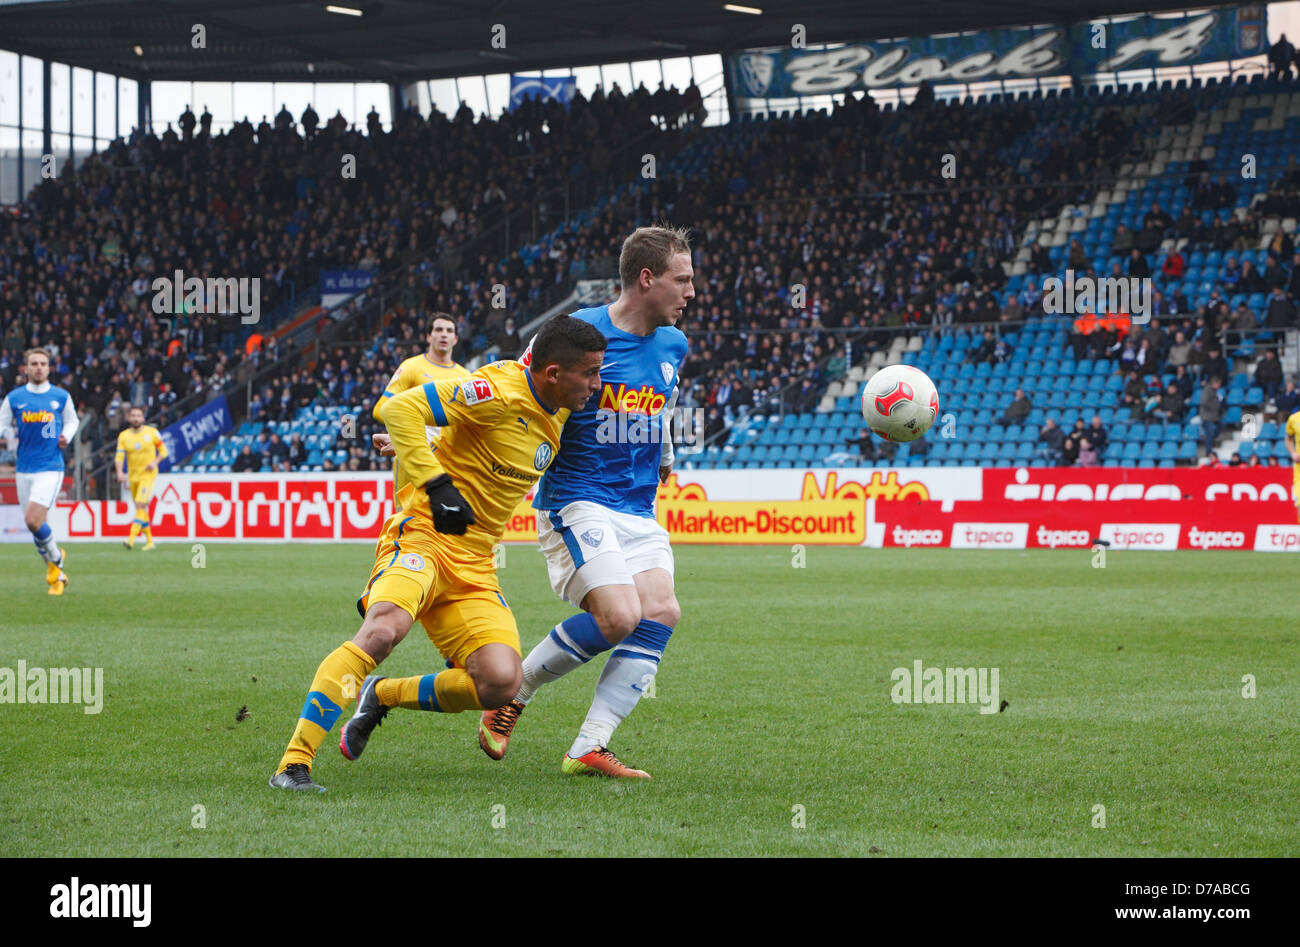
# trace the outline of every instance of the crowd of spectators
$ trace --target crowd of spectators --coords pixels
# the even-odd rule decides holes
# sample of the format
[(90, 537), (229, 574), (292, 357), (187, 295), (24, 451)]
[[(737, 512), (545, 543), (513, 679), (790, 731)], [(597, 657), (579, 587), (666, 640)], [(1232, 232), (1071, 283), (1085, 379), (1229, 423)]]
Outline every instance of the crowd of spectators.
[[(706, 409), (710, 431), (722, 434), (742, 409), (815, 410), (827, 385), (890, 343), (895, 327), (1018, 321), (1042, 304), (1032, 288), (1001, 306), (1005, 267), (1027, 220), (1081, 197), (1080, 184), (1112, 177), (1131, 131), (1122, 111), (1096, 106), (1087, 126), (1065, 117), (1044, 123), (1024, 102), (981, 105), (925, 101), (892, 113), (851, 94), (829, 114), (715, 130), (694, 143), (705, 152), (704, 171), (688, 176), (665, 166), (646, 186), (626, 187), (587, 222), (541, 244), (542, 253), (498, 255), (473, 239), (503, 213), (534, 209), (543, 227), (560, 223), (561, 208), (545, 193), (567, 179), (574, 209), (639, 177), (641, 147), (620, 152), (611, 145), (645, 133), (668, 155), (685, 140), (672, 129), (699, 122), (698, 90), (649, 92), (576, 97), (570, 108), (535, 100), (495, 121), (402, 113), (387, 133), (372, 114), (368, 134), (304, 114), (302, 134), (287, 113), (216, 136), (189, 112), (178, 134), (136, 136), (38, 188), (0, 235), (0, 311), (8, 328), (0, 343), (0, 378), (16, 383), (17, 352), (39, 343), (54, 349), (56, 379), (104, 420), (100, 440), (115, 432), (123, 404), (143, 403), (153, 421), (186, 396), (212, 390), (285, 353), (268, 332), (262, 347), (246, 346), (233, 321), (173, 314), (170, 326), (149, 308), (151, 276), (172, 271), (261, 275), (265, 308), (324, 266), (410, 269), (397, 284), (374, 345), (293, 358), (275, 380), (259, 382), (247, 410), (251, 420), (285, 420), (306, 403), (371, 404), (397, 361), (423, 349), (429, 314), (441, 309), (457, 316), (460, 360), (492, 347), (508, 357), (523, 348), (520, 325), (566, 294), (578, 277), (613, 277), (622, 240), (636, 224), (665, 218), (692, 228), (697, 294), (682, 325), (692, 339), (680, 405)], [(1276, 256), (1257, 274), (1247, 265), (1211, 304), (1193, 315), (1174, 285), (1181, 263), (1164, 260), (1153, 325), (1122, 334), (1104, 329), (1073, 339), (1078, 356), (1107, 357), (1144, 379), (1177, 367), (1199, 375), (1230, 333), (1248, 333), (1244, 315), (1233, 321), (1224, 298), (1244, 286), (1273, 287), (1268, 320), (1293, 325), (1300, 267), (1284, 268), (1275, 259), (1300, 258), (1280, 237)], [(1150, 265), (1144, 249), (1185, 225), (1208, 246), (1235, 246), (1250, 235), (1203, 226), (1188, 207), (1174, 220), (1156, 206), (1137, 234), (1116, 233), (1135, 273)], [(990, 331), (972, 357), (1004, 362), (1012, 347)], [(915, 155), (957, 156), (959, 176), (951, 182)], [(1194, 205), (1230, 199), (1200, 170)], [(1147, 393), (1142, 412), (1177, 412), (1176, 398), (1150, 405)], [(1297, 180), (1268, 198), (1289, 209)], [(348, 154), (356, 156), (355, 181), (336, 171)], [(492, 305), (490, 287), (506, 286), (506, 307)]]
[[(620, 151), (616, 145), (643, 136), (659, 154), (671, 154), (680, 135), (662, 129), (701, 122), (699, 89), (647, 91), (642, 86), (627, 97), (618, 89), (575, 98), (569, 107), (533, 101), (495, 120), (478, 120), (466, 106), (453, 117), (402, 112), (387, 132), (372, 111), (364, 134), (338, 116), (322, 124), (310, 108), (302, 117), (302, 131), (284, 108), (272, 122), (239, 121), (228, 133), (212, 134), (210, 114), (187, 111), (160, 135), (135, 133), (39, 184), (0, 226), (0, 388), (22, 384), (21, 352), (42, 345), (53, 353), (53, 381), (69, 389), (85, 418), (84, 439), (95, 449), (116, 435), (123, 403), (145, 404), (152, 423), (168, 423), (171, 406), (194, 395), (220, 390), (252, 355), (254, 368), (279, 354), (246, 344), (250, 333), (271, 341), (265, 322), (246, 330), (237, 313), (155, 312), (153, 280), (179, 270), (187, 276), (258, 278), (263, 316), (312, 285), (324, 267), (363, 268), (383, 273), (424, 261), (432, 264), (416, 289), (427, 306), (460, 312), (466, 342), (481, 343), (510, 335), (463, 276), (475, 267), (456, 252), (501, 220), (538, 217), (543, 227), (559, 222), (563, 204), (547, 195), (568, 182), (571, 204), (579, 206), (633, 173), (643, 148)], [(535, 303), (573, 268), (563, 256), (525, 265), (515, 255), (499, 266), (478, 255), (478, 274), (507, 282), (516, 300)]]

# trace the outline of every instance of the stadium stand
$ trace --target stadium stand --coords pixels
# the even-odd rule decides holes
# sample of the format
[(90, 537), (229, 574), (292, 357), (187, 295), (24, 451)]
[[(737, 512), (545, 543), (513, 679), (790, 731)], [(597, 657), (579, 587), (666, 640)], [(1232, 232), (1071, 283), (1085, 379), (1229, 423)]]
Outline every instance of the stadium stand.
[[(1288, 80), (1262, 80), (1247, 84), (1194, 83), (1190, 89), (1155, 88), (1021, 99), (1041, 117), (1040, 150), (1055, 137), (1097, 122), (1103, 109), (1137, 132), (1134, 141), (1150, 143), (1119, 166), (1108, 186), (1088, 190), (1024, 228), (1005, 286), (982, 294), (970, 286), (945, 284), (928, 313), (931, 332), (895, 335), (887, 350), (877, 348), (822, 398), (816, 411), (750, 418), (731, 432), (726, 448), (708, 448), (695, 466), (836, 465), (851, 458), (845, 447), (862, 430), (857, 401), (866, 378), (878, 367), (899, 361), (916, 365), (940, 382), (945, 420), (930, 437), (874, 460), (875, 465), (1011, 466), (1051, 460), (1036, 444), (1041, 426), (1051, 417), (1067, 432), (1096, 416), (1111, 435), (1101, 463), (1167, 467), (1198, 462), (1200, 379), (1216, 346), (1231, 359), (1223, 420), (1230, 433), (1224, 452), (1269, 461), (1284, 453), (1274, 421), (1257, 425), (1251, 438), (1236, 430), (1249, 412), (1259, 417), (1273, 405), (1251, 377), (1257, 346), (1279, 346), (1285, 331), (1295, 329), (1300, 270), (1293, 237), (1300, 210), (1300, 180), (1293, 158), (1300, 133), (1300, 95)], [(1125, 345), (1101, 332), (1089, 345), (1067, 318), (1042, 314), (1043, 281), (1076, 264), (1080, 275), (1130, 275), (1127, 256), (1115, 250), (1121, 226), (1137, 238), (1138, 254), (1159, 274), (1154, 325), (1125, 331)], [(1197, 378), (1185, 397), (1189, 408), (1177, 421), (1156, 416), (1159, 396), (1176, 377), (1168, 357), (1180, 330), (1191, 348), (1181, 359)], [(1144, 340), (1151, 357), (1143, 359), (1143, 373), (1153, 385), (1138, 418), (1119, 412), (1126, 355), (1136, 359)], [(997, 335), (1004, 352), (978, 357), (980, 328), (949, 330), (1000, 310)], [(1032, 393), (1034, 406), (1022, 424), (1003, 426), (994, 421), (1017, 387)], [(1185, 249), (1189, 266), (1175, 280), (1165, 262)], [(1242, 178), (1242, 155), (1253, 155), (1257, 177)], [(1254, 281), (1240, 277), (1247, 260), (1263, 271)], [(1230, 309), (1246, 314), (1240, 323), (1229, 322)], [(1180, 212), (1162, 220), (1165, 207)], [(1033, 163), (1051, 160), (1040, 151)]]
[[(393, 208), (390, 226), (356, 223), (366, 264), (407, 269), (374, 341), (307, 352), (255, 351), (256, 369), (267, 363), (240, 429), (190, 460), (187, 470), (229, 470), (244, 447), (296, 469), (372, 469), (386, 463), (357, 445), (370, 431), (369, 408), (399, 360), (422, 349), (428, 313), (449, 310), (462, 321), (459, 357), (520, 348), (519, 328), (584, 276), (610, 276), (628, 225), (669, 216), (694, 228), (698, 290), (685, 326), (693, 341), (681, 405), (707, 413), (708, 446), (681, 459), (692, 467), (830, 466), (857, 461), (852, 444), (860, 435), (859, 390), (874, 369), (898, 361), (918, 365), (940, 384), (943, 420), (926, 439), (865, 459), (865, 463), (1004, 466), (1072, 461), (1079, 446), (1075, 428), (1096, 416), (1107, 433), (1098, 463), (1167, 466), (1200, 462), (1206, 435), (1197, 411), (1216, 346), (1222, 351), (1224, 439), (1208, 446), (1266, 463), (1279, 454), (1277, 423), (1240, 427), (1274, 405), (1251, 370), (1295, 328), (1300, 272), (1294, 246), (1300, 178), (1290, 163), (1300, 136), (1300, 92), (1291, 80), (1263, 79), (997, 96), (882, 111), (868, 97), (800, 118), (745, 119), (664, 143), (666, 159), (651, 180), (590, 150), (618, 110), (603, 101), (542, 136), (540, 112), (514, 119), (530, 141), (559, 137), (541, 150), (543, 182), (585, 173), (591, 202), (541, 238), (499, 258), (485, 251), (449, 267), (444, 255), (458, 234), (472, 231), (509, 175), (477, 180), (469, 205), (433, 217), (449, 188), (426, 201), (376, 188), (371, 206)], [(28, 337), (4, 338), (7, 376), (15, 349), (66, 333), (60, 370), (85, 386), (85, 402), (106, 416), (139, 393), (152, 409), (202, 386), (214, 391), (241, 368), (240, 340), (201, 326), (179, 330), (184, 350), (164, 355), (156, 323), (101, 303), (93, 326), (70, 321), (63, 280), (102, 298), (54, 229), (31, 239), (13, 224), (4, 245), (11, 286), (15, 267), (44, 267), (47, 288), (19, 302)], [(1155, 274), (1153, 325), (1087, 324), (1043, 311), (1043, 282), (1068, 268), (1087, 276)], [(382, 162), (437, 134), (507, 148), (499, 128), (458, 118), (428, 127), (416, 116), (374, 142), (349, 131)], [(319, 254), (277, 233), (294, 254), (276, 259), (305, 282), (342, 240), (337, 226), (319, 234)], [(318, 196), (312, 188), (270, 203), (283, 230)], [(291, 131), (266, 143), (305, 156), (333, 155), (323, 134), (306, 144)], [(92, 209), (102, 197), (89, 170), (80, 188), (54, 192)], [(1016, 388), (1025, 389), (1033, 406), (1014, 423), (998, 423)], [(1040, 427), (1051, 417), (1068, 436), (1061, 451), (1038, 444)], [(910, 156), (951, 154), (956, 174), (950, 181)], [(1127, 369), (1138, 367), (1141, 411), (1124, 405)], [(487, 306), (487, 287), (509, 286), (509, 310)], [(403, 234), (397, 224), (408, 211), (425, 224), (424, 232)], [(339, 438), (339, 420), (356, 417), (356, 439)], [(1255, 178), (1241, 177), (1244, 154), (1254, 157)], [(1172, 381), (1184, 406), (1162, 400)], [(164, 188), (170, 178), (156, 160), (153, 174)], [(516, 199), (537, 202), (541, 183)], [(436, 234), (434, 257), (418, 250)], [(179, 141), (161, 155), (199, 146)], [(283, 458), (271, 435), (293, 448)], [(129, 292), (124, 273), (110, 288)]]

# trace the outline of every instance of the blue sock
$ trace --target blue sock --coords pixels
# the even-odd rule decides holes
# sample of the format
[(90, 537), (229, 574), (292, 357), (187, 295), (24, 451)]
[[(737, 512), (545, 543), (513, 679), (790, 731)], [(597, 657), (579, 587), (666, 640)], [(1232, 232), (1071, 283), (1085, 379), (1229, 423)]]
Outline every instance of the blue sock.
[(540, 685), (553, 681), (586, 662), (595, 655), (613, 647), (600, 630), (594, 618), (586, 611), (572, 616), (553, 628), (549, 635), (533, 648), (523, 662), (523, 683), (516, 699), (526, 705)]
[(60, 564), (62, 555), (53, 537), (53, 533), (48, 523), (42, 523), (41, 527), (33, 534), (33, 540), (43, 560), (48, 563)]
[(661, 659), (673, 628), (644, 618), (629, 636), (613, 650), (598, 680), (592, 705), (576, 739), (569, 752), (570, 758), (577, 758), (599, 747), (607, 747), (615, 729), (631, 712), (644, 694), (651, 689)]

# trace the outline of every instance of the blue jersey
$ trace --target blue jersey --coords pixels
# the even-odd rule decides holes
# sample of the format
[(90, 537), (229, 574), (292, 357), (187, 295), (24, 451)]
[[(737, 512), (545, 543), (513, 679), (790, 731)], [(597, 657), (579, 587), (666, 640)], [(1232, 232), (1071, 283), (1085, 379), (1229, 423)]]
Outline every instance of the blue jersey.
[(75, 411), (71, 406), (71, 398), (66, 390), (46, 383), (41, 386), (44, 390), (35, 393), (30, 385), (12, 390), (0, 404), (0, 429), (16, 430), (18, 439), (16, 471), (20, 473), (35, 473), (51, 471), (64, 472), (64, 460), (58, 441), (65, 429), (65, 421), (71, 416), (71, 430), (75, 431)]
[(533, 505), (538, 510), (557, 510), (576, 500), (594, 502), (623, 513), (653, 517), (663, 445), (663, 415), (688, 347), (686, 336), (678, 328), (665, 326), (644, 337), (614, 327), (607, 305), (573, 312), (572, 316), (596, 326), (608, 340), (601, 369), (602, 386), (582, 410), (573, 412), (564, 427), (557, 455), (541, 479)]

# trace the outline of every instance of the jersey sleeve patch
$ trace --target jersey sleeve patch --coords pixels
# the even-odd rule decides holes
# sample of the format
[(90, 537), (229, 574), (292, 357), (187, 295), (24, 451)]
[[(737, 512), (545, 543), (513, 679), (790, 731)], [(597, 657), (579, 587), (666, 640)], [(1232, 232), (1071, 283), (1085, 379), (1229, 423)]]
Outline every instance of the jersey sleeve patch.
[(494, 397), (494, 392), (489, 382), (482, 378), (473, 378), (460, 386), (467, 406), (472, 406), (476, 404), (490, 400)]

